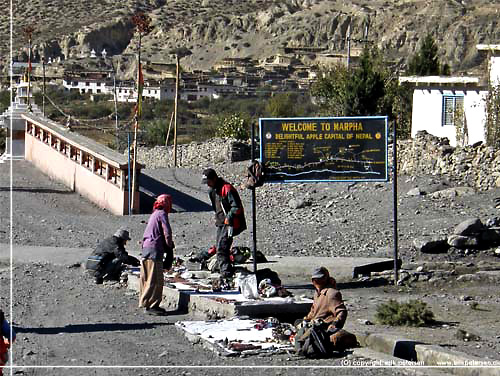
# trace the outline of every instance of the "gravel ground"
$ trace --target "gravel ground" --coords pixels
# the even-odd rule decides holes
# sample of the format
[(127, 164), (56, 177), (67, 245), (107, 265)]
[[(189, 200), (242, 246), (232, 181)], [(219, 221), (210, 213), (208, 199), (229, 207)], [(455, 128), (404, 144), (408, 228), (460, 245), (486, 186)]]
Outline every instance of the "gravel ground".
[[(364, 358), (349, 356), (345, 358), (313, 361), (287, 354), (265, 357), (231, 358), (221, 357), (197, 344), (190, 343), (179, 329), (174, 326), (175, 321), (191, 319), (186, 315), (180, 315), (173, 311), (168, 317), (153, 317), (145, 315), (137, 307), (137, 296), (119, 285), (95, 285), (80, 268), (71, 268), (40, 263), (26, 265), (16, 265), (13, 270), (15, 285), (13, 310), (14, 322), (18, 335), (12, 354), (14, 364), (27, 367), (20, 369), (24, 375), (140, 375), (144, 374), (222, 375), (228, 372), (220, 369), (214, 369), (207, 373), (206, 367), (225, 367), (284, 366), (288, 367), (341, 366), (343, 360), (361, 362)], [(136, 367), (140, 369), (90, 369), (65, 368), (53, 369), (33, 368), (29, 366), (56, 366), (64, 367), (92, 367), (115, 366)], [(368, 375), (390, 375), (391, 370), (368, 370)], [(287, 370), (286, 374), (301, 375), (311, 374), (310, 370)], [(237, 370), (237, 374), (248, 375), (258, 375), (259, 371), (248, 369)], [(3, 268), (0, 272), (0, 279), (4, 284), (9, 276), (9, 269)], [(140, 370), (144, 366), (152, 367), (165, 366), (174, 368), (158, 370)], [(265, 374), (278, 375), (285, 374), (283, 370), (268, 369)], [(341, 369), (338, 374), (357, 374), (357, 370)], [(318, 368), (312, 374), (323, 375), (328, 372)], [(5, 307), (8, 301), (3, 295), (0, 304)], [(197, 367), (183, 371), (180, 367)]]
[[(317, 364), (309, 361), (286, 357), (233, 359), (221, 358), (187, 341), (171, 324), (187, 316), (171, 315), (167, 319), (145, 317), (136, 309), (137, 298), (122, 289), (92, 285), (79, 270), (44, 264), (18, 265), (14, 271), (14, 321), (20, 332), (14, 355), (16, 364), (80, 366), (111, 365), (186, 365), (245, 366), (258, 364), (288, 366)], [(257, 191), (258, 247), (267, 255), (320, 256), (389, 256), (392, 239), (392, 187), (391, 183), (329, 184), (266, 185)], [(458, 283), (455, 278), (444, 277), (437, 281), (401, 287), (390, 286), (354, 288), (346, 287), (343, 292), (350, 310), (348, 328), (362, 330), (357, 319), (374, 321), (375, 306), (391, 298), (424, 300), (430, 305), (441, 324), (432, 328), (418, 329), (385, 327), (380, 325), (366, 326), (366, 330), (401, 333), (482, 357), (500, 359), (499, 325), (495, 317), (500, 308), (497, 284), (486, 281), (471, 283)], [(12, 239), (15, 244), (66, 247), (92, 247), (98, 239), (109, 235), (122, 225), (130, 228), (133, 239), (129, 248), (137, 252), (148, 214), (119, 217), (102, 210), (60, 184), (49, 179), (26, 162), (16, 162), (13, 174)], [(430, 191), (446, 186), (446, 180), (435, 177), (400, 177), (398, 198), (400, 255), (405, 265), (424, 263), (445, 264), (451, 262), (472, 270), (485, 263), (498, 269), (498, 258), (494, 258), (491, 251), (482, 251), (465, 257), (455, 253), (436, 255), (418, 254), (410, 248), (414, 238), (422, 235), (447, 234), (464, 219), (477, 217), (484, 221), (499, 214), (492, 203), (500, 191), (494, 190), (457, 198), (435, 200), (425, 196), (410, 197), (405, 194), (414, 186)], [(178, 191), (173, 193), (177, 211), (171, 215), (177, 252), (181, 256), (213, 244), (215, 234), (205, 188), (199, 183), (200, 171), (187, 169), (157, 169), (143, 172)], [(222, 369), (202, 369), (149, 371), (101, 369), (44, 369), (24, 369), (24, 374), (36, 375), (55, 374), (90, 375), (135, 374), (225, 374)], [(0, 164), (0, 243), (10, 242), (10, 177), (9, 164)], [(216, 166), (221, 175), (237, 185), (242, 182), (245, 163)], [(481, 341), (467, 343), (454, 338), (457, 328), (469, 329), (481, 336)], [(267, 371), (276, 374), (327, 374), (328, 370), (287, 369)], [(369, 375), (395, 374), (394, 370), (364, 369), (358, 372)], [(250, 223), (250, 191), (240, 190)], [(311, 203), (304, 208), (292, 209), (289, 205), (291, 198)], [(237, 244), (250, 246), (250, 231), (237, 238)], [(481, 309), (474, 309), (460, 297), (469, 294)], [(7, 269), (3, 269), (1, 282), (5, 291), (8, 278)], [(338, 374), (357, 374), (358, 370), (340, 369)], [(0, 303), (3, 308), (9, 305), (8, 297), (4, 294)], [(242, 369), (240, 374), (255, 374), (257, 370)], [(320, 364), (332, 364), (331, 360)]]

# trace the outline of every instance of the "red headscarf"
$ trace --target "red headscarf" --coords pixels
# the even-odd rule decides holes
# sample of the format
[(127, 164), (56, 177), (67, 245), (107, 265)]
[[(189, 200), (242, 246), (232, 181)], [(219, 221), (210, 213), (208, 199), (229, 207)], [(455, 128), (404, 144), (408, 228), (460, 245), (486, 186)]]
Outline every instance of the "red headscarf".
[(156, 210), (163, 209), (166, 213), (170, 213), (172, 208), (172, 199), (170, 195), (168, 194), (160, 194), (162, 195), (158, 196), (153, 206), (153, 209)]

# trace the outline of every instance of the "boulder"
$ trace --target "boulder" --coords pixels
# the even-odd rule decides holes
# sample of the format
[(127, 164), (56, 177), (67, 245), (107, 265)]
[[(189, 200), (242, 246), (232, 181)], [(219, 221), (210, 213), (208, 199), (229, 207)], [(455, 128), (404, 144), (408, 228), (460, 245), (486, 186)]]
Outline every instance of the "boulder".
[(411, 189), (405, 194), (408, 196), (420, 196), (425, 194), (425, 192), (421, 191), (420, 188), (416, 187), (416, 188)]
[(479, 218), (473, 218), (462, 222), (458, 225), (455, 228), (453, 232), (454, 235), (460, 235), (464, 236), (475, 235), (480, 234), (485, 228), (483, 224)]
[(442, 198), (451, 199), (458, 196), (464, 196), (471, 195), (475, 193), (475, 189), (468, 187), (453, 187), (455, 188), (450, 188), (433, 192), (430, 196), (433, 198), (437, 199)]
[(449, 247), (447, 239), (440, 236), (435, 235), (435, 236), (422, 237), (414, 239), (413, 244), (415, 249), (423, 253), (435, 254), (440, 253), (446, 253)]
[(306, 207), (311, 205), (311, 202), (301, 198), (293, 198), (289, 200), (288, 205), (291, 209), (298, 209)]
[(477, 248), (478, 247), (480, 243), (478, 238), (477, 237), (473, 237), (458, 235), (450, 235), (448, 238), (447, 242), (449, 246), (461, 249)]

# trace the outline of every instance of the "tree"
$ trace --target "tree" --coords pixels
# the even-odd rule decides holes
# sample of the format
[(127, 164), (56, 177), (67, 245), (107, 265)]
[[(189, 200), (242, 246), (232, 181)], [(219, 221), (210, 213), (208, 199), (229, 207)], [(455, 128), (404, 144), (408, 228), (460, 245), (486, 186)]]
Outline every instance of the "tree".
[(311, 91), (311, 95), (316, 101), (319, 106), (321, 114), (327, 116), (346, 116), (348, 82), (350, 78), (350, 74), (346, 67), (342, 65), (336, 65), (328, 70), (321, 73), (319, 78), (312, 86)]
[(370, 49), (366, 48), (362, 54), (359, 67), (355, 67), (349, 70), (344, 66), (338, 65), (323, 73), (312, 87), (311, 94), (318, 104), (323, 116), (363, 116), (384, 115), (388, 116), (390, 121), (396, 121), (399, 137), (408, 137), (411, 112), (411, 89), (406, 86), (400, 86), (396, 76), (388, 70), (378, 49), (374, 47)]
[(385, 70), (382, 66), (380, 54), (377, 48), (370, 49), (365, 48), (361, 56), (360, 67), (353, 71), (352, 77), (347, 84), (347, 96), (346, 107), (347, 115), (372, 115), (381, 114), (382, 101), (385, 94), (385, 87), (384, 78)]
[(373, 115), (380, 114), (381, 101), (385, 94), (384, 85), (384, 81), (385, 69), (381, 63), (380, 55), (376, 47), (372, 49), (365, 48), (362, 54), (359, 67), (349, 70), (344, 66), (338, 65), (323, 73), (323, 76), (313, 85), (311, 93), (317, 100), (320, 107), (325, 115), (334, 116), (354, 116)]
[(249, 137), (249, 122), (243, 115), (239, 114), (231, 114), (230, 116), (224, 117), (219, 125), (216, 130), (216, 136), (223, 138), (234, 138), (240, 140), (247, 140)]
[(429, 33), (423, 39), (419, 50), (410, 60), (408, 66), (408, 74), (411, 75), (423, 76), (438, 75), (450, 75), (450, 67), (446, 64), (441, 64), (438, 57), (438, 48), (432, 35)]
[(270, 115), (271, 117), (282, 118), (289, 117), (293, 117), (297, 116), (297, 110), (293, 99), (291, 93), (280, 93), (272, 96), (268, 101), (266, 106), (266, 110)]

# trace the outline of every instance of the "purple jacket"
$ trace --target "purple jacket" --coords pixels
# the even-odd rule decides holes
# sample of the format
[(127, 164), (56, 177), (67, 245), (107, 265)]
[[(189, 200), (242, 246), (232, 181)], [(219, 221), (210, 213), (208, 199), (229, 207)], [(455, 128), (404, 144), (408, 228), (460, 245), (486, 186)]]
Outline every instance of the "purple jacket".
[(161, 260), (163, 259), (163, 254), (167, 251), (167, 247), (173, 248), (172, 236), (172, 232), (167, 213), (163, 210), (155, 210), (150, 217), (143, 236), (142, 253), (142, 257), (150, 259)]

